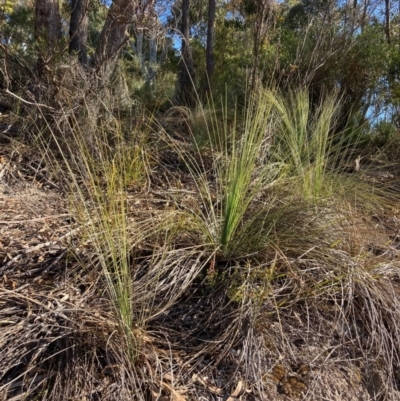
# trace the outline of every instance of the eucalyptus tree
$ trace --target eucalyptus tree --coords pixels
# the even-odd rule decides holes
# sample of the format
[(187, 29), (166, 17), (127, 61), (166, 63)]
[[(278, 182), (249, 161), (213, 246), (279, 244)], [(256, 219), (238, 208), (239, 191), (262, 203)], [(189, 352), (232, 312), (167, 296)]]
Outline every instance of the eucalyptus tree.
[(120, 53), (123, 47), (129, 41), (128, 28), (133, 22), (134, 17), (139, 1), (137, 0), (113, 0), (101, 33), (99, 42), (94, 57), (94, 63), (97, 71), (105, 78), (109, 78), (114, 70)]
[(242, 0), (239, 4), (239, 8), (247, 23), (252, 27), (253, 41), (252, 48), (253, 46), (253, 60), (251, 72), (251, 86), (254, 87), (256, 83), (256, 79), (259, 71), (259, 63), (261, 48), (268, 32), (268, 29), (271, 29), (269, 18), (272, 14), (274, 4), (273, 0)]
[(130, 32), (131, 36), (129, 43), (132, 51), (139, 63), (140, 74), (148, 90), (152, 90), (154, 81), (157, 74), (166, 58), (168, 52), (172, 47), (173, 42), (172, 38), (168, 36), (168, 24), (161, 21), (162, 19), (167, 20), (171, 11), (169, 2), (151, 0), (137, 12), (136, 16), (135, 23)]
[(38, 55), (37, 69), (39, 76), (43, 75), (48, 63), (53, 57), (59, 46), (59, 42), (61, 38), (61, 22), (59, 6), (59, 0), (36, 0), (35, 9), (35, 37), (37, 45)]
[(207, 81), (209, 85), (214, 71), (215, 64), (214, 66), (214, 58), (213, 51), (215, 35), (215, 24), (216, 4), (216, 0), (209, 0), (208, 9), (208, 21), (207, 36), (206, 57), (206, 61)]
[[(93, 60), (94, 65), (98, 71), (102, 70), (104, 77), (110, 75), (115, 67), (117, 59), (123, 46), (128, 40), (128, 27), (133, 23), (134, 17), (138, 4), (138, 0), (113, 0), (107, 14)], [(62, 43), (63, 39), (60, 13), (59, 0), (35, 0), (35, 36), (38, 54), (38, 71), (40, 76), (49, 62), (60, 52), (64, 50)], [(81, 63), (86, 64), (88, 60), (87, 55), (87, 47), (89, 20), (88, 14), (89, 10), (89, 0), (70, 0), (71, 12), (69, 30), (69, 53), (78, 53), (78, 58)]]
[(70, 54), (77, 53), (78, 55), (78, 59), (82, 64), (86, 65), (88, 60), (87, 57), (87, 41), (88, 37), (89, 17), (89, 0), (71, 0), (71, 13), (69, 35), (70, 35), (69, 52)]
[[(114, 70), (119, 56), (124, 46), (129, 40), (129, 30), (149, 9), (154, 8), (154, 0), (113, 0), (108, 8), (107, 15), (100, 33), (91, 62), (92, 67), (104, 78), (108, 79)], [(48, 60), (52, 59), (57, 50), (62, 50), (60, 45), (64, 38), (62, 36), (59, 0), (35, 0), (35, 37), (40, 51), (39, 64), (45, 65)], [(89, 12), (92, 1), (88, 0), (69, 0), (70, 10), (69, 40), (68, 49), (71, 54), (77, 53), (79, 61), (83, 64), (88, 64), (88, 56), (87, 52), (88, 46)]]

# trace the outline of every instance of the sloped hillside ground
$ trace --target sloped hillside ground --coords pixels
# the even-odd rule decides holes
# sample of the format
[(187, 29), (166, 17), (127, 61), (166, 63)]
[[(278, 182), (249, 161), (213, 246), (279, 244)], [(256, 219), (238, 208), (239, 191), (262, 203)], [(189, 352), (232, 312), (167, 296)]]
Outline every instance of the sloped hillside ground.
[[(400, 220), (395, 211), (390, 215), (357, 216), (341, 220), (337, 234), (332, 227), (330, 252), (337, 271), (324, 264), (327, 259), (318, 258), (318, 243), (311, 245), (307, 254), (299, 255), (289, 249), (270, 249), (260, 266), (278, 272), (262, 297), (230, 295), (225, 279), (212, 281), (214, 270), (224, 269), (229, 280), (235, 281), (239, 264), (196, 260), (196, 253), (186, 257), (177, 250), (173, 257), (183, 261), (183, 270), (202, 262), (205, 268), (189, 284), (180, 296), (137, 329), (138, 355), (132, 363), (121, 347), (121, 333), (102, 285), (102, 274), (96, 266), (90, 241), (81, 236), (80, 225), (71, 213), (68, 196), (52, 176), (39, 156), (21, 144), (3, 141), (0, 152), (0, 400), (122, 400), (126, 399), (169, 400), (342, 400), (355, 401), (400, 399), (400, 329)], [(136, 214), (155, 215), (167, 202), (160, 202), (161, 193), (157, 170), (151, 187), (132, 190), (129, 195)], [(260, 291), (260, 269), (249, 266), (249, 273), (253, 278), (248, 293)], [(138, 255), (138, 266), (146, 267), (152, 251), (150, 247)], [(177, 176), (175, 182), (186, 178)], [(137, 275), (138, 284), (143, 272)]]

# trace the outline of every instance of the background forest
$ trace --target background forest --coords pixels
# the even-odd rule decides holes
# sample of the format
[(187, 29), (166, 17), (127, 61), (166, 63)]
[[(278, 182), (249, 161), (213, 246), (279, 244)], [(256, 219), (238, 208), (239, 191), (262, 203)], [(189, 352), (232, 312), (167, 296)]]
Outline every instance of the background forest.
[(323, 0), (0, 0), (0, 400), (141, 400), (146, 401), (233, 400), (400, 400), (400, 5), (389, 0), (354, 0), (350, 2)]

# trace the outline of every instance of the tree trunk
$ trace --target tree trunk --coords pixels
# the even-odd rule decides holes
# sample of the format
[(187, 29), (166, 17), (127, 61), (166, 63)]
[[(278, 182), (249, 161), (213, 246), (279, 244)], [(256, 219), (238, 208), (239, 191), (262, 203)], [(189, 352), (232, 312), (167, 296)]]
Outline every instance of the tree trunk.
[(357, 5), (358, 0), (353, 0), (352, 14), (351, 17), (351, 24), (350, 35), (353, 36), (355, 31), (356, 22), (357, 14), (357, 9), (358, 3)]
[(208, 17), (207, 41), (206, 56), (206, 60), (207, 82), (207, 89), (210, 90), (209, 86), (211, 81), (214, 69), (214, 64), (213, 49), (215, 33), (215, 20), (216, 4), (216, 0), (209, 0)]
[(385, 0), (385, 25), (384, 29), (387, 42), (389, 44), (391, 43), (390, 26), (390, 0)]
[(363, 8), (361, 20), (360, 24), (361, 32), (364, 32), (365, 27), (367, 23), (367, 16), (368, 12), (369, 0), (364, 0), (363, 3)]
[(269, 4), (269, 0), (259, 0), (256, 4), (256, 15), (254, 15), (254, 23), (253, 46), (253, 64), (251, 76), (251, 87), (252, 89), (256, 88), (259, 63), (259, 57), (262, 43), (265, 38), (266, 24), (266, 18), (268, 10)]
[(52, 57), (58, 46), (59, 39), (61, 38), (61, 20), (59, 10), (59, 0), (36, 0), (35, 7), (35, 37), (37, 45), (38, 55), (38, 60), (37, 65), (38, 75), (41, 76), (49, 61)]
[(70, 29), (69, 33), (70, 37), (69, 49), (69, 53), (72, 54), (76, 52), (78, 55), (78, 59), (80, 63), (86, 65), (87, 63), (87, 41), (89, 20), (88, 15), (89, 0), (71, 0), (71, 12)]
[(94, 58), (94, 64), (98, 72), (100, 72), (102, 77), (106, 80), (110, 78), (116, 66), (119, 55), (123, 47), (129, 39), (129, 37), (127, 33), (129, 25), (132, 24), (137, 4), (137, 0), (114, 0), (109, 10), (106, 21), (100, 36), (100, 40)]
[(190, 33), (189, 6), (189, 0), (182, 0), (182, 27), (181, 31), (182, 35), (182, 48), (181, 46), (182, 59), (178, 87), (178, 101), (192, 107), (195, 101), (194, 84), (195, 74), (192, 56), (189, 43)]

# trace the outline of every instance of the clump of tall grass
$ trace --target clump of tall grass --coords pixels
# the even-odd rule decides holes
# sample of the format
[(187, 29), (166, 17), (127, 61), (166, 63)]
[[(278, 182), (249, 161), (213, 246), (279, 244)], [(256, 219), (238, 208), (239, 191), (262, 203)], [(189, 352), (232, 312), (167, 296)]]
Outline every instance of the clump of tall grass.
[(101, 269), (109, 297), (113, 304), (117, 319), (120, 323), (122, 331), (125, 335), (131, 356), (137, 355), (138, 351), (133, 329), (135, 324), (134, 297), (131, 252), (133, 239), (132, 232), (135, 222), (128, 220), (129, 201), (126, 194), (129, 183), (141, 184), (147, 177), (148, 161), (140, 143), (130, 140), (126, 140), (123, 133), (118, 127), (112, 131), (100, 126), (95, 134), (88, 138), (80, 128), (80, 122), (74, 113), (68, 117), (71, 124), (67, 127), (63, 124), (64, 134), (69, 134), (61, 139), (58, 131), (49, 125), (53, 145), (57, 148), (60, 159), (53, 158), (51, 162), (58, 163), (57, 170), (63, 172), (64, 178), (69, 184), (69, 191), (71, 214), (77, 218), (81, 227), (80, 234), (94, 250), (95, 262)]
[[(157, 215), (141, 210), (141, 204), (150, 201), (145, 195), (150, 185), (151, 164), (149, 132), (143, 131), (145, 124), (140, 120), (140, 131), (135, 129), (127, 134), (120, 120), (116, 116), (112, 122), (99, 118), (97, 128), (92, 129), (89, 137), (82, 129), (82, 114), (69, 113), (54, 121), (62, 121), (62, 125), (54, 126), (54, 122), (44, 119), (47, 124), (47, 136), (39, 136), (40, 147), (49, 151), (47, 158), (53, 170), (58, 171), (68, 185), (71, 213), (78, 221), (80, 238), (91, 250), (94, 267), (100, 267), (104, 286), (98, 290), (107, 294), (112, 303), (116, 320), (125, 339), (125, 345), (132, 360), (136, 360), (140, 353), (141, 332), (149, 321), (169, 307), (184, 291), (208, 261), (208, 257), (203, 259), (197, 245), (186, 247), (182, 253), (172, 246), (180, 226), (187, 226), (187, 215), (175, 211), (159, 210)], [(49, 136), (53, 147), (57, 150), (57, 157), (53, 157), (45, 141)], [(140, 256), (143, 248), (151, 248), (150, 255)], [(140, 188), (133, 197), (128, 194), (132, 187)], [(109, 118), (113, 113), (109, 110), (107, 114)]]
[[(189, 132), (193, 135), (196, 157), (184, 153), (178, 144), (172, 143), (176, 150), (187, 163), (202, 202), (201, 209), (195, 212), (209, 243), (214, 243), (214, 247), (227, 256), (249, 253), (264, 247), (277, 219), (282, 212), (283, 208), (293, 201), (289, 197), (299, 195), (303, 198), (316, 200), (329, 194), (332, 184), (329, 178), (328, 166), (332, 158), (339, 157), (340, 146), (333, 147), (333, 134), (335, 127), (339, 101), (335, 94), (326, 97), (315, 110), (311, 110), (307, 91), (292, 93), (287, 97), (275, 90), (261, 89), (251, 95), (241, 114), (237, 112), (233, 119), (226, 110), (220, 121), (211, 101), (209, 109), (204, 109), (202, 126), (208, 134), (210, 151), (215, 178), (214, 182), (210, 182), (201, 154), (201, 147), (196, 140), (196, 131), (195, 127)], [(284, 192), (286, 198), (281, 199)]]
[[(214, 250), (227, 257), (254, 251), (262, 247), (273, 225), (266, 222), (269, 214), (265, 212), (271, 210), (276, 201), (272, 194), (269, 204), (257, 201), (261, 192), (272, 187), (279, 174), (279, 166), (275, 164), (262, 163), (261, 159), (265, 153), (266, 141), (270, 128), (270, 117), (272, 105), (267, 99), (266, 91), (260, 91), (250, 98), (241, 120), (242, 128), (236, 115), (232, 121), (228, 120), (227, 109), (223, 115), (223, 122), (218, 121), (216, 110), (204, 110), (202, 124), (208, 134), (210, 150), (209, 155), (210, 163), (204, 163), (201, 147), (196, 139), (196, 132), (191, 131), (195, 151), (194, 156), (184, 150), (180, 143), (169, 140), (171, 145), (184, 162), (193, 179), (197, 194), (201, 200), (200, 207), (188, 210), (195, 216), (196, 225), (205, 236), (205, 242), (213, 245)], [(208, 171), (206, 165), (212, 163), (212, 172)], [(210, 176), (215, 176), (214, 181), (210, 181)]]
[(336, 127), (336, 120), (340, 105), (340, 100), (336, 94), (331, 94), (324, 97), (316, 107), (312, 108), (307, 90), (297, 92), (290, 92), (288, 96), (283, 96), (275, 92), (268, 92), (268, 100), (272, 106), (273, 117), (275, 133), (273, 146), (271, 148), (271, 159), (283, 163), (285, 167), (282, 171), (290, 177), (295, 177), (303, 197), (313, 199), (326, 195), (327, 185), (326, 187), (327, 170), (330, 159), (339, 157), (342, 150), (339, 145), (333, 148), (334, 140), (339, 134), (333, 135)]

